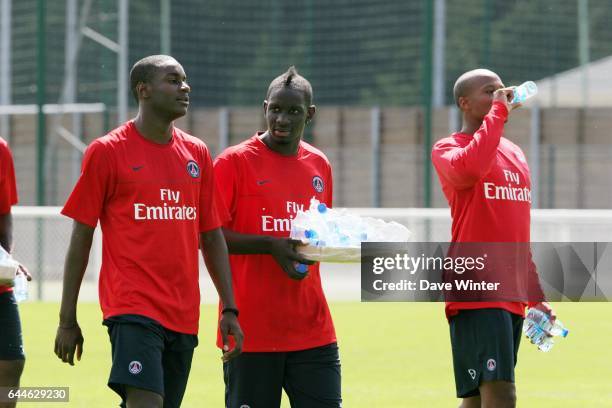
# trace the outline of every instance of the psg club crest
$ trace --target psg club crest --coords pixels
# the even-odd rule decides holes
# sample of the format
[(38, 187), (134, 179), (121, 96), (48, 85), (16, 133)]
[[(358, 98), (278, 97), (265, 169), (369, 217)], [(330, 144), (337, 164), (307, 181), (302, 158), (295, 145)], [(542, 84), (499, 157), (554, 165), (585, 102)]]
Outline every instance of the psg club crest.
[(493, 359), (489, 359), (487, 362), (487, 369), (490, 371), (494, 371), (496, 367), (496, 361)]
[(200, 169), (198, 165), (195, 161), (191, 160), (187, 163), (187, 171), (189, 175), (193, 178), (198, 178), (200, 175)]
[(320, 193), (323, 192), (324, 188), (324, 183), (321, 177), (317, 176), (314, 176), (312, 180), (312, 184), (314, 189), (318, 192)]
[(129, 364), (129, 371), (130, 373), (135, 375), (140, 373), (142, 370), (142, 364), (138, 361), (131, 361)]

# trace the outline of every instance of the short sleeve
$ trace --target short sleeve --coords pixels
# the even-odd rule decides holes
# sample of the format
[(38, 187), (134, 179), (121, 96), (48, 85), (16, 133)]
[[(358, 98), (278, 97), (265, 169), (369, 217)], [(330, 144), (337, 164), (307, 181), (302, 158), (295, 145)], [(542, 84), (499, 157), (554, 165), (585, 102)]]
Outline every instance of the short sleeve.
[[(214, 163), (214, 168), (217, 187), (225, 207), (229, 210), (230, 218), (234, 216), (236, 208), (236, 173), (234, 164), (232, 161), (231, 156), (226, 156), (217, 157)], [(226, 222), (223, 226), (227, 226)]]
[(77, 221), (95, 228), (100, 217), (105, 203), (112, 189), (112, 182), (113, 176), (112, 165), (107, 148), (102, 142), (94, 141), (87, 149), (84, 155), (81, 174), (61, 213)]
[(208, 149), (204, 147), (202, 169), (201, 191), (200, 200), (200, 215), (199, 228), (200, 232), (210, 231), (221, 226), (229, 220), (229, 215), (222, 198), (218, 190), (212, 161)]
[(14, 166), (12, 155), (7, 145), (0, 143), (0, 215), (8, 214), (11, 210), (11, 206), (17, 203), (18, 199)]

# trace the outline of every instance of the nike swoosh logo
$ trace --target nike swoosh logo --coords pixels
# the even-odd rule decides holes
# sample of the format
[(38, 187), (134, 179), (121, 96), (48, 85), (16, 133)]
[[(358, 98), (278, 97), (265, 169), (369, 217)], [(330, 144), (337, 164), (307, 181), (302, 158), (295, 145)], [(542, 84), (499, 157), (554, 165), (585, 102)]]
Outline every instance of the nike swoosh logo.
[(270, 182), (272, 180), (268, 179), (264, 179), (266, 180), (258, 180), (257, 183), (259, 185), (263, 185)]
[(138, 171), (144, 167), (143, 165), (139, 166), (134, 166), (131, 168), (135, 171)]

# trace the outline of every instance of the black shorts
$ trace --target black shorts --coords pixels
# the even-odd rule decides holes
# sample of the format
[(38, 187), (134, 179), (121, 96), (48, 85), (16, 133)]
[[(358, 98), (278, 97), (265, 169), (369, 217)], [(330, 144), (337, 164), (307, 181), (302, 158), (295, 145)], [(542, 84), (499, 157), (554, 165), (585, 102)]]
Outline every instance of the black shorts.
[(501, 380), (511, 382), (515, 381), (514, 372), (522, 331), (523, 318), (502, 309), (477, 309), (473, 310), (462, 310), (456, 315), (450, 318), (450, 332), (457, 397), (465, 398), (479, 395), (479, 387), (483, 381), (490, 381)]
[(279, 407), (281, 402), (282, 388), (286, 392), (292, 408), (340, 408), (342, 404), (341, 393), (341, 369), (337, 344), (333, 343), (325, 346), (305, 350), (288, 352), (250, 352), (244, 353), (224, 364), (225, 398), (226, 408), (270, 408)]
[(12, 291), (8, 292), (0, 293), (0, 360), (24, 360), (25, 356), (23, 348), (22, 332), (21, 325), (17, 303)]
[(137, 315), (120, 315), (104, 320), (103, 324), (107, 326), (112, 348), (112, 366), (108, 386), (120, 395), (123, 401), (121, 406), (125, 406), (126, 398), (126, 386), (152, 391), (164, 397), (164, 408), (179, 407), (185, 391), (190, 370), (194, 349), (198, 345), (197, 335), (183, 334), (164, 328), (156, 321), (146, 317)]

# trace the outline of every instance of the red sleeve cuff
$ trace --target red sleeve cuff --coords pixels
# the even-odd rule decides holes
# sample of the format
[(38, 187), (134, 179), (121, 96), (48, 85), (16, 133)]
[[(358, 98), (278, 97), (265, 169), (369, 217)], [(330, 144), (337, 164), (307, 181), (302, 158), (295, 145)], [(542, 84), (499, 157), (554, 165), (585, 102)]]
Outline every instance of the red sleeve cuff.
[(69, 210), (65, 208), (63, 208), (60, 213), (65, 216), (72, 219), (77, 222), (87, 225), (95, 229), (97, 226), (98, 220), (91, 219), (87, 219), (87, 218), (80, 215), (78, 215)]
[(504, 103), (499, 101), (494, 101), (491, 108), (490, 113), (492, 113), (497, 116), (502, 116), (504, 119), (507, 118), (509, 112), (508, 109)]

